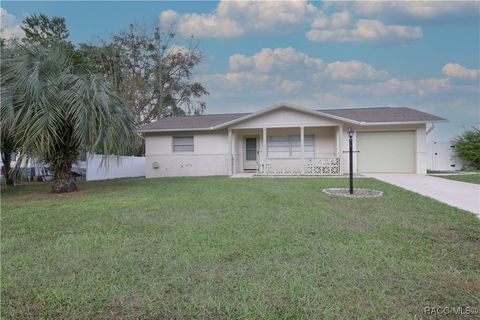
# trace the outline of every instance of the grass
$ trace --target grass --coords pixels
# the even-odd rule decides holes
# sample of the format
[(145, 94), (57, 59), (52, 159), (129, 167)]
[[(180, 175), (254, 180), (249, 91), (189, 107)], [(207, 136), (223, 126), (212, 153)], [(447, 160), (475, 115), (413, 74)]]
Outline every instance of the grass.
[(473, 174), (469, 174), (449, 175), (435, 175), (433, 176), (438, 177), (452, 180), (465, 182), (477, 184), (480, 184), (480, 173), (475, 173)]
[(329, 196), (320, 191), (326, 187), (346, 187), (347, 179), (230, 179), (223, 177), (202, 177), (198, 178), (131, 179), (79, 183), (80, 192), (56, 196), (48, 193), (49, 186), (41, 183), (27, 186), (3, 194), (1, 206), (2, 300), (1, 319), (160, 319), (164, 318), (187, 319), (193, 318), (216, 319), (246, 318), (267, 319), (368, 318), (389, 318), (406, 319), (426, 317), (423, 307), (466, 306), (477, 307), (480, 300), (480, 221), (474, 215), (402, 189), (371, 179), (356, 179), (357, 186), (385, 191), (381, 198), (355, 199)]

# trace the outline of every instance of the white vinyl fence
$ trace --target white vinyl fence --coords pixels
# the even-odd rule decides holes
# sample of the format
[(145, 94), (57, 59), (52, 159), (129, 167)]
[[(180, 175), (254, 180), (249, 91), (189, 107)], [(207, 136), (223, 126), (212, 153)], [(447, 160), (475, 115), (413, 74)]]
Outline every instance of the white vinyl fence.
[(97, 180), (103, 180), (130, 177), (140, 177), (145, 176), (145, 157), (123, 156), (119, 157), (113, 156), (109, 156), (107, 164), (102, 164), (103, 155), (87, 155), (86, 172), (86, 181)]
[(462, 160), (458, 159), (455, 153), (455, 146), (451, 142), (445, 141), (432, 141), (427, 143), (428, 156), (427, 161), (427, 169), (434, 171), (452, 171), (461, 170), (463, 166)]

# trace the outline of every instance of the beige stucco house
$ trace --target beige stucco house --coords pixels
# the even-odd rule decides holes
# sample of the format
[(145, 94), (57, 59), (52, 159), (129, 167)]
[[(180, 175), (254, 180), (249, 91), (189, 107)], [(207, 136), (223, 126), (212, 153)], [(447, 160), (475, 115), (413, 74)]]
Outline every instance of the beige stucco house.
[(155, 122), (143, 126), (138, 130), (144, 135), (146, 150), (146, 177), (229, 175), (247, 172), (263, 175), (339, 175), (348, 173), (348, 132), (351, 128), (354, 132), (353, 140), (354, 150), (359, 151), (354, 154), (354, 172), (385, 172), (426, 173), (427, 150), (426, 146), (427, 124), (447, 121), (440, 117), (409, 108), (371, 108), (312, 110), (285, 103), (281, 103), (253, 113), (219, 114), (163, 118)]

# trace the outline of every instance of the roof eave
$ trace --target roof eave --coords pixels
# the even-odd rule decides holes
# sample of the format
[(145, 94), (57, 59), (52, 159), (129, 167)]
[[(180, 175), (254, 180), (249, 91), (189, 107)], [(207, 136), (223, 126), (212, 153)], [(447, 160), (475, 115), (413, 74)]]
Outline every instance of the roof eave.
[(136, 130), (141, 133), (158, 132), (172, 132), (191, 131), (205, 131), (214, 130), (214, 128), (213, 127), (210, 127), (206, 128), (190, 128), (172, 129), (142, 129)]
[(425, 120), (419, 121), (421, 120), (415, 121), (401, 121), (381, 122), (361, 122), (360, 125), (362, 126), (369, 125), (367, 126), (374, 125), (392, 125), (411, 124), (415, 124), (434, 123), (446, 123), (450, 122), (446, 119), (441, 119), (443, 120)]

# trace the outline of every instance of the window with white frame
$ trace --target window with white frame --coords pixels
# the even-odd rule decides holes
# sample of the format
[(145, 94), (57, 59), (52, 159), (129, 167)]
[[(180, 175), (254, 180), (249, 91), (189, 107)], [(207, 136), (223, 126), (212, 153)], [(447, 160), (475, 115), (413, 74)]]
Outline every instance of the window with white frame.
[(175, 137), (174, 135), (173, 140), (173, 152), (193, 152), (194, 150), (194, 140), (193, 136), (179, 136)]
[[(286, 135), (284, 136), (268, 136), (267, 143), (268, 158), (301, 158), (301, 139), (300, 135)], [(304, 153), (305, 157), (314, 157), (314, 135), (304, 135)]]

